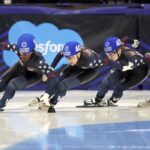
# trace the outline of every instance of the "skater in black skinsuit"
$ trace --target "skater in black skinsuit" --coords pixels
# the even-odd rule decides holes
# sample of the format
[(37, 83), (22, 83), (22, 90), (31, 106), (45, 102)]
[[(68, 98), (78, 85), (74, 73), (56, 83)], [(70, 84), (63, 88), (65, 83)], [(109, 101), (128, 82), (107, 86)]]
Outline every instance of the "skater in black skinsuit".
[(13, 44), (8, 44), (1, 42), (0, 45), (0, 50), (7, 50), (12, 51), (16, 53), (20, 59), (20, 60), (11, 67), (1, 76), (0, 85), (0, 92), (4, 91), (4, 93), (0, 101), (0, 108), (2, 108), (6, 106), (6, 101), (10, 99), (14, 96), (16, 90), (23, 89), (39, 82), (43, 79), (43, 80), (47, 80), (49, 78), (54, 75), (52, 69), (45, 61), (42, 55), (34, 50), (35, 46), (35, 39), (31, 34), (25, 33), (19, 37), (17, 45)]
[(49, 80), (48, 88), (47, 89), (44, 95), (41, 96), (40, 101), (43, 101), (46, 105), (51, 106), (49, 105), (54, 105), (58, 102), (59, 98), (66, 95), (67, 90), (78, 86), (88, 82), (96, 78), (99, 73), (100, 68), (108, 62), (100, 59), (98, 54), (92, 50), (81, 46), (78, 42), (74, 41), (71, 41), (66, 43), (62, 51), (58, 53), (53, 62), (51, 66), (51, 67), (55, 68), (55, 67), (61, 59), (62, 57), (66, 57), (67, 61), (68, 59), (69, 64), (62, 72), (59, 78), (54, 78)]
[[(117, 101), (122, 97), (123, 93), (123, 91), (130, 89), (136, 86), (140, 83), (145, 79), (146, 79), (149, 73), (149, 68), (144, 56), (135, 50), (132, 49), (125, 46), (118, 37), (111, 37), (107, 39), (106, 39), (104, 43), (104, 50), (106, 54), (111, 62), (110, 64), (112, 67), (108, 74), (102, 81), (100, 84), (96, 97), (93, 99), (84, 101), (84, 106), (87, 107), (93, 106), (97, 107), (102, 106), (109, 106), (116, 105)], [(114, 90), (112, 95), (109, 100), (104, 100), (105, 94), (107, 93), (111, 86), (114, 86)]]

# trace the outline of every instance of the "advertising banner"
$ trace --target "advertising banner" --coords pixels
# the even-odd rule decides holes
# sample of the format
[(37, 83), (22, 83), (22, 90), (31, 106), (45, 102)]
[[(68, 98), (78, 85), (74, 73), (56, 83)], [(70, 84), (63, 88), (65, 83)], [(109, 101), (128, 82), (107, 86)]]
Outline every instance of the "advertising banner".
[[(64, 44), (68, 41), (74, 40), (89, 48), (90, 48), (102, 55), (103, 55), (103, 43), (104, 39), (110, 36), (118, 36), (121, 38), (125, 36), (130, 36), (128, 37), (134, 38), (138, 37), (139, 24), (138, 23), (138, 16), (134, 15), (135, 16), (125, 15), (94, 15), (96, 14), (90, 15), (85, 14), (79, 15), (56, 15), (36, 14), (32, 15), (32, 14), (12, 14), (6, 15), (0, 15), (0, 20), (2, 20), (0, 23), (0, 41), (3, 41), (16, 44), (19, 36), (24, 33), (31, 33), (36, 37), (37, 41), (36, 46), (36, 50), (41, 52), (44, 57), (50, 65), (56, 55), (62, 48)], [(17, 56), (12, 52), (4, 51), (0, 53), (0, 62), (1, 60), (0, 69), (0, 74), (2, 75), (6, 69), (14, 64), (18, 60)], [(101, 69), (99, 77), (95, 80), (78, 88), (81, 89), (97, 89), (98, 85), (103, 78), (106, 74), (108, 70), (108, 66)], [(44, 85), (39, 85), (29, 88), (35, 90), (39, 89), (43, 89)], [(59, 68), (62, 64), (66, 64), (67, 62), (64, 58), (58, 65), (56, 68)]]

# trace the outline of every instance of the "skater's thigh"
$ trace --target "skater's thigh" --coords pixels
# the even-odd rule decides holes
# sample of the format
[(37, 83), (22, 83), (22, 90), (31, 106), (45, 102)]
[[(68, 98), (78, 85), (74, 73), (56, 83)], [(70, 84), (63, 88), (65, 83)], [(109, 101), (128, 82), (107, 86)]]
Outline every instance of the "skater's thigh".
[(42, 82), (42, 76), (37, 74), (38, 73), (32, 72), (27, 71), (23, 76), (27, 81), (27, 87), (31, 86), (40, 82), (41, 80)]
[(27, 80), (28, 79), (23, 76), (18, 76), (20, 77), (16, 77), (10, 80), (9, 84), (13, 84), (16, 88), (17, 89), (22, 89), (28, 86), (29, 85), (29, 81)]
[(126, 78), (126, 79), (123, 83), (124, 90), (126, 90), (132, 88), (136, 86), (140, 83), (147, 77), (148, 73), (149, 72), (147, 67), (143, 67), (145, 68), (138, 68), (140, 69), (130, 71), (130, 72)]
[(82, 71), (77, 75), (76, 76), (78, 79), (80, 83), (81, 84), (79, 85), (84, 84), (94, 79), (98, 76), (99, 72), (98, 73), (99, 69), (95, 68), (96, 69), (87, 69)]
[(15, 73), (16, 73), (16, 69), (14, 66), (13, 68), (9, 68), (8, 70), (4, 72), (0, 78), (0, 92), (4, 91), (7, 85), (11, 80), (17, 76)]
[(66, 67), (61, 74), (61, 77), (60, 75), (59, 80), (62, 81), (62, 80), (71, 76), (76, 76), (77, 75), (82, 71), (84, 70), (77, 66), (70, 66), (70, 65)]
[(18, 76), (20, 77), (13, 78), (9, 83), (9, 84), (13, 84), (16, 88), (17, 89), (23, 89), (32, 85), (38, 82), (39, 82), (40, 79), (38, 78), (31, 78), (29, 79), (24, 76)]

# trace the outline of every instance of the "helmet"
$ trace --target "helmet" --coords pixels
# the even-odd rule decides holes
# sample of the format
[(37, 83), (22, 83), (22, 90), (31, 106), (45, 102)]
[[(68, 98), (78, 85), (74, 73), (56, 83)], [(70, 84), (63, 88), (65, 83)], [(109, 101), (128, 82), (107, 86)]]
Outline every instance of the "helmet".
[(23, 34), (19, 37), (18, 42), (17, 46), (18, 45), (19, 52), (22, 53), (28, 53), (33, 51), (35, 47), (35, 37), (33, 35), (26, 33), (24, 34)]
[(70, 57), (77, 54), (81, 49), (81, 47), (80, 43), (79, 43), (75, 41), (70, 41), (66, 43), (63, 48), (62, 52), (65, 57)]
[(104, 42), (104, 49), (105, 53), (109, 53), (116, 52), (117, 49), (122, 46), (122, 42), (121, 41), (118, 37), (109, 37), (111, 38), (107, 38)]

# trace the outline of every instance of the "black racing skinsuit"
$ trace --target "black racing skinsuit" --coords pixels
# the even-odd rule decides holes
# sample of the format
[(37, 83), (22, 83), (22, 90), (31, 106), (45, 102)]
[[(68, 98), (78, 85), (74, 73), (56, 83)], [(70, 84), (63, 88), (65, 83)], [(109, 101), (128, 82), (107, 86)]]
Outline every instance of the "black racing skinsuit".
[[(67, 66), (62, 72), (59, 78), (60, 79), (56, 79), (57, 85), (58, 86), (54, 85), (54, 80), (50, 80), (48, 88), (49, 87), (46, 92), (47, 94), (48, 92), (50, 96), (55, 95), (53, 98), (53, 101), (57, 102), (57, 100), (59, 96), (63, 96), (65, 95), (67, 90), (78, 86), (88, 82), (96, 78), (99, 73), (99, 69), (104, 65), (102, 60), (99, 57), (97, 53), (90, 49), (84, 48), (79, 52), (81, 53), (80, 57), (78, 61), (75, 66), (67, 65)], [(51, 67), (55, 68), (55, 67), (61, 59), (63, 56), (63, 55), (60, 51), (56, 56), (51, 66)], [(52, 90), (53, 89), (55, 90)]]
[(44, 75), (48, 76), (52, 71), (51, 67), (46, 63), (43, 57), (39, 52), (33, 51), (31, 56), (29, 60), (25, 62), (21, 61), (21, 57), (21, 56), (18, 50), (17, 45), (9, 44), (5, 44), (1, 50), (7, 49), (6, 50), (15, 52), (18, 56), (20, 59), (20, 61), (19, 61), (16, 63), (5, 72), (2, 74), (0, 82), (0, 92), (5, 91), (2, 98), (0, 102), (1, 102), (0, 105), (5, 103), (6, 101), (14, 96), (16, 90), (21, 89), (23, 89), (41, 81), (42, 80), (42, 76)]
[[(114, 91), (110, 99), (116, 102), (122, 97), (124, 89), (125, 90), (127, 90), (136, 86), (140, 83), (148, 76), (149, 72), (149, 68), (147, 63), (146, 62), (144, 57), (138, 52), (134, 50), (130, 49), (126, 47), (119, 58), (119, 60), (110, 64), (112, 67), (108, 74), (102, 81), (100, 85), (98, 90), (97, 97), (100, 99), (102, 99), (110, 88), (112, 86), (114, 86)], [(131, 65), (131, 67), (127, 67), (130, 63)], [(127, 69), (125, 69), (125, 67), (129, 68)]]

